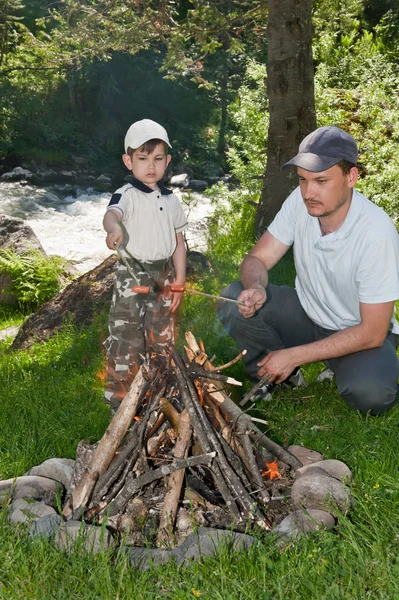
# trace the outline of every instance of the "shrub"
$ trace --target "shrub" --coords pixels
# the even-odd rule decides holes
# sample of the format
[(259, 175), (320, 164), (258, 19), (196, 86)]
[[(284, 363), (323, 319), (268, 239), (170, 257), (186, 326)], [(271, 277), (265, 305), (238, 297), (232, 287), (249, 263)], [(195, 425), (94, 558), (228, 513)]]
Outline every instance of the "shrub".
[(61, 289), (65, 272), (65, 260), (58, 256), (46, 257), (39, 251), (33, 249), (21, 255), (10, 249), (0, 249), (0, 271), (5, 273), (12, 279), (12, 285), (6, 291), (16, 296), (18, 305), (25, 310), (33, 310), (37, 308), (56, 294)]

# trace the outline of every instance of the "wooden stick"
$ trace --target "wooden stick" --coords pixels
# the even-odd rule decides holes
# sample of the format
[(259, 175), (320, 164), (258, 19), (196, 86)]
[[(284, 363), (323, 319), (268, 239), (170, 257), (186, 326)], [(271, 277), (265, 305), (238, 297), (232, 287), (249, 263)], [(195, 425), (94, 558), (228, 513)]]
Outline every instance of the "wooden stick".
[(241, 441), (247, 457), (247, 462), (249, 469), (252, 478), (259, 488), (259, 493), (262, 503), (266, 504), (270, 501), (270, 497), (264, 485), (264, 481), (260, 472), (257, 464), (255, 458), (253, 450), (253, 446), (248, 435), (241, 436)]
[(144, 486), (149, 484), (156, 480), (169, 475), (174, 472), (179, 470), (198, 465), (210, 465), (214, 459), (216, 454), (215, 452), (211, 452), (199, 456), (195, 456), (184, 459), (175, 459), (172, 463), (163, 465), (157, 469), (148, 472), (136, 478), (130, 478), (126, 483), (119, 495), (109, 504), (109, 516), (114, 516), (119, 513), (134, 494)]
[[(239, 424), (239, 432), (243, 433), (247, 433), (251, 432), (251, 438), (275, 455), (278, 459), (287, 464), (295, 470), (301, 467), (302, 463), (293, 455), (274, 442), (258, 429), (249, 416), (245, 413), (233, 402), (229, 396), (214, 384), (206, 384), (206, 388), (212, 398), (218, 405), (224, 415), (230, 423), (233, 422), (236, 428)], [(191, 332), (186, 332), (185, 336), (187, 344), (194, 354), (201, 352), (195, 338)], [(216, 368), (208, 361), (204, 363), (204, 368), (212, 371)]]
[(163, 414), (166, 416), (176, 433), (179, 431), (179, 424), (181, 415), (167, 398), (160, 398), (160, 408)]
[(140, 368), (128, 392), (122, 401), (118, 410), (100, 441), (93, 455), (89, 465), (70, 497), (68, 502), (64, 508), (63, 515), (66, 519), (74, 518), (82, 514), (88, 504), (91, 493), (98, 478), (106, 471), (132, 420), (136, 413), (140, 398), (145, 386), (146, 382), (143, 375), (143, 367)]
[(246, 306), (244, 302), (229, 298), (224, 297), (222, 296), (209, 294), (207, 293), (201, 292), (197, 290), (185, 288), (184, 290), (186, 293), (203, 296), (204, 297), (210, 298), (214, 300), (220, 300), (229, 302), (237, 304), (237, 305)]
[[(253, 501), (248, 494), (234, 470), (230, 465), (225, 456), (215, 431), (209, 422), (203, 409), (199, 403), (196, 403), (195, 408), (203, 429), (209, 441), (217, 455), (216, 463), (219, 463), (226, 482), (232, 493), (232, 495), (238, 499), (242, 507), (243, 519), (251, 518), (253, 512), (258, 513), (261, 511), (253, 507)], [(175, 363), (179, 370), (184, 374), (184, 363), (173, 346), (172, 349), (172, 356)], [(196, 394), (192, 383), (187, 373), (187, 382), (190, 393)]]
[(188, 368), (188, 373), (193, 377), (201, 377), (234, 385), (241, 386), (243, 385), (242, 382), (238, 381), (231, 377), (220, 374), (216, 371), (208, 371), (197, 366), (191, 365)]
[[(160, 518), (159, 530), (157, 538), (157, 545), (161, 545), (171, 540), (177, 512), (180, 495), (185, 473), (184, 469), (171, 473), (168, 483), (168, 489), (166, 493)], [(186, 458), (192, 436), (192, 428), (189, 415), (186, 409), (180, 414), (179, 427), (179, 431), (173, 454), (174, 458)]]
[[(178, 384), (182, 401), (190, 416), (195, 436), (201, 447), (203, 452), (208, 452), (213, 450), (209, 439), (203, 428), (190, 392), (190, 387), (194, 387), (189, 377), (185, 378), (181, 369), (185, 366), (174, 348), (172, 346), (172, 352), (176, 357), (177, 363), (175, 360), (176, 372), (176, 377)], [(230, 511), (235, 519), (240, 520), (240, 512), (227, 485), (224, 480), (222, 472), (219, 466), (215, 461), (213, 468), (219, 490), (227, 507)]]
[[(247, 351), (245, 348), (243, 351), (239, 353), (236, 357), (227, 363), (224, 364), (219, 366), (214, 367), (215, 371), (219, 372), (220, 371), (225, 369), (233, 365), (239, 361), (242, 357), (246, 355)], [(211, 364), (212, 363), (212, 359), (210, 359)]]

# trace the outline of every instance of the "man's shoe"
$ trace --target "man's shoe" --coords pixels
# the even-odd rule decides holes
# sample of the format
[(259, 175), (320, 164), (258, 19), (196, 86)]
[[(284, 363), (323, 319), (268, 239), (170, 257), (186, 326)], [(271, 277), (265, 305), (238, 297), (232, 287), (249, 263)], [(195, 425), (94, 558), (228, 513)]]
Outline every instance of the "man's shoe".
[(265, 383), (255, 392), (251, 398), (251, 401), (263, 400), (270, 401), (272, 398), (272, 393), (275, 391), (276, 387), (274, 384), (270, 383)]
[(294, 371), (283, 383), (292, 389), (294, 389), (298, 387), (306, 386), (308, 384), (307, 383), (303, 374), (299, 366)]
[(332, 381), (334, 377), (334, 373), (331, 369), (327, 368), (326, 368), (317, 376), (316, 381), (320, 382), (323, 381)]

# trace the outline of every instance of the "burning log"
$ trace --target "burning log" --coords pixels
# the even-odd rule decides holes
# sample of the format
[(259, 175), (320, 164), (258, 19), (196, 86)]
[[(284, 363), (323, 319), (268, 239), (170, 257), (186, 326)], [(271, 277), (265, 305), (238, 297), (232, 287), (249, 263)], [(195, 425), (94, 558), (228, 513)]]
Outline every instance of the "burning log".
[(271, 464), (275, 457), (289, 467), (296, 468), (301, 465), (298, 460), (266, 436), (254, 424), (250, 417), (231, 400), (223, 388), (228, 383), (239, 383), (219, 373), (220, 367), (213, 367), (203, 347), (199, 347), (193, 335), (187, 332), (186, 365), (172, 345), (169, 354), (150, 354), (97, 447), (64, 508), (63, 515), (68, 518), (84, 515), (85, 521), (100, 520), (106, 515), (117, 529), (129, 520), (129, 508), (135, 502), (146, 502), (157, 508), (148, 512), (157, 513), (151, 531), (157, 530), (156, 544), (161, 546), (174, 541), (174, 530), (177, 514), (182, 505), (183, 489), (189, 487), (203, 498), (205, 504), (211, 502), (214, 510), (222, 511), (228, 527), (244, 527), (251, 523), (265, 529), (271, 529), (267, 513), (269, 498), (265, 464)]

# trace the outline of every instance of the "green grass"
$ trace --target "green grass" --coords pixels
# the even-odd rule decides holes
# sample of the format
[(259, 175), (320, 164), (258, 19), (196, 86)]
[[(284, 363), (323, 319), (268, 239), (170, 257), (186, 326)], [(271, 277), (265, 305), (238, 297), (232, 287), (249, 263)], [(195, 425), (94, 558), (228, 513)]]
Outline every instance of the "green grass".
[[(301, 444), (321, 452), (327, 458), (337, 458), (347, 463), (354, 475), (351, 487), (356, 502), (349, 515), (340, 517), (336, 532), (319, 532), (279, 548), (270, 535), (262, 538), (260, 547), (248, 553), (230, 554), (222, 548), (218, 556), (183, 568), (170, 564), (141, 573), (130, 566), (123, 551), (90, 556), (79, 549), (68, 555), (59, 551), (50, 543), (21, 536), (22, 528), (8, 526), (6, 510), (0, 511), (0, 598), (38, 600), (147, 599), (266, 600), (370, 599), (399, 600), (399, 495), (398, 454), (399, 406), (378, 417), (364, 417), (348, 408), (338, 395), (333, 383), (316, 383), (315, 379), (322, 364), (305, 367), (308, 388), (277, 393), (272, 401), (259, 406), (258, 411), (268, 422), (268, 434), (278, 442)], [(77, 444), (81, 439), (99, 440), (109, 421), (109, 412), (103, 401), (102, 387), (96, 375), (103, 363), (101, 342), (104, 337), (105, 314), (90, 328), (80, 331), (71, 326), (45, 344), (40, 344), (27, 351), (8, 352), (9, 341), (0, 342), (0, 478), (14, 477), (48, 458), (56, 456), (74, 458)], [(180, 349), (184, 330), (189, 330), (203, 339), (208, 353), (217, 355), (216, 363), (230, 359), (237, 352), (234, 343), (222, 333), (216, 318), (216, 307), (214, 301), (192, 296), (184, 301), (186, 305), (180, 312)], [(292, 271), (289, 260), (272, 278), (292, 282)], [(243, 379), (242, 367), (236, 366), (230, 373)], [(1, 323), (10, 323), (10, 314)]]

